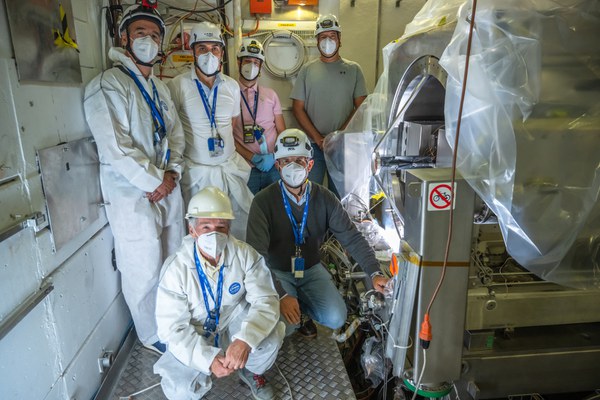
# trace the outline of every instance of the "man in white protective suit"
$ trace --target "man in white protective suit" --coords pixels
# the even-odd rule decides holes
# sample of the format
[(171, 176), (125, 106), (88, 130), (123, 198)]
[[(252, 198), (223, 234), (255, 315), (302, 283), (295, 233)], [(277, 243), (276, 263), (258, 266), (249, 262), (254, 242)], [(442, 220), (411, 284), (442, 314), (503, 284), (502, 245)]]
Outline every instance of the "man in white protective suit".
[(219, 379), (236, 372), (250, 388), (254, 399), (274, 399), (273, 389), (263, 375), (273, 364), (283, 340), (285, 327), (279, 320), (279, 302), (269, 270), (263, 258), (252, 247), (229, 234), (230, 223), (234, 218), (230, 200), (224, 192), (214, 187), (205, 187), (190, 200), (187, 215), (189, 232), (178, 251), (166, 260), (162, 270), (158, 288), (156, 314), (159, 338), (167, 345), (168, 350), (154, 366), (154, 372), (162, 376), (161, 386), (169, 400), (199, 399), (212, 388), (211, 374)]
[(178, 182), (183, 168), (184, 133), (166, 85), (152, 74), (152, 67), (165, 33), (165, 26), (159, 12), (136, 4), (125, 11), (119, 27), (123, 48), (111, 48), (108, 55), (115, 65), (92, 80), (86, 87), (84, 105), (86, 119), (98, 147), (101, 184), (108, 219), (114, 238), (117, 267), (121, 273), (122, 291), (132, 316), (139, 339), (149, 349), (164, 353), (165, 348), (158, 340), (154, 315), (157, 284), (161, 266), (166, 256), (173, 253), (180, 244), (184, 233), (183, 220), (183, 203)]
[(211, 186), (218, 187), (230, 196), (236, 220), (232, 222), (231, 231), (238, 239), (244, 240), (248, 213), (253, 196), (247, 185), (251, 168), (241, 155), (237, 153), (233, 133), (233, 125), (237, 123), (240, 112), (240, 91), (237, 81), (220, 72), (224, 53), (225, 43), (219, 26), (208, 22), (202, 22), (193, 26), (190, 35), (190, 46), (193, 52), (194, 63), (190, 70), (176, 77), (168, 83), (185, 132), (186, 147), (185, 152), (186, 168), (182, 181), (183, 197), (186, 205), (192, 196), (204, 187)]

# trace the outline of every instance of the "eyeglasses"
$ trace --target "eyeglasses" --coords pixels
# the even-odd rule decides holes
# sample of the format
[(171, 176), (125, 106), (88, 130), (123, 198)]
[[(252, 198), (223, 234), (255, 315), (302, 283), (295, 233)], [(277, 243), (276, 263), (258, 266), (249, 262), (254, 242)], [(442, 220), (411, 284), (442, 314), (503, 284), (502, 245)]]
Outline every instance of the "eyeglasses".
[(283, 167), (291, 163), (296, 163), (304, 167), (307, 167), (310, 161), (307, 157), (303, 157), (299, 156), (301, 157), (291, 157), (281, 158), (277, 160), (282, 167)]

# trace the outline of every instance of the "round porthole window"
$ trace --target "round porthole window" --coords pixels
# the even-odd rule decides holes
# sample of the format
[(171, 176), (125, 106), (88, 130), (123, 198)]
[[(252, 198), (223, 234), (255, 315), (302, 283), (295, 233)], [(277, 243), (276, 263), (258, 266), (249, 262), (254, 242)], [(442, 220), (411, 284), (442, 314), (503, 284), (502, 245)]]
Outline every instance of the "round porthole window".
[(265, 67), (269, 73), (276, 77), (283, 78), (287, 78), (297, 74), (305, 61), (305, 44), (302, 38), (296, 34), (286, 30), (282, 30), (275, 32), (265, 40), (263, 44), (265, 56)]

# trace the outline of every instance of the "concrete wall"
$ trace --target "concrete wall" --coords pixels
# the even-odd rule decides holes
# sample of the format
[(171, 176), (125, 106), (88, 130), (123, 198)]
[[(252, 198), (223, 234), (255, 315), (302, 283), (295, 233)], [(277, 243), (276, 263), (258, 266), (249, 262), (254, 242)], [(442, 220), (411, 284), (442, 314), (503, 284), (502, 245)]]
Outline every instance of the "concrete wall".
[[(111, 264), (112, 236), (103, 213), (101, 218), (57, 252), (53, 252), (50, 232), (47, 228), (35, 235), (32, 229), (26, 229), (0, 243), (0, 294), (0, 323), (31, 294), (47, 281), (52, 281), (55, 289), (0, 341), (0, 398), (5, 399), (90, 399), (98, 388), (102, 378), (96, 360), (104, 350), (116, 350), (129, 325), (130, 317), (120, 292), (119, 276)], [(80, 47), (80, 61), (84, 84), (74, 85), (20, 83), (13, 53), (4, 0), (0, 0), (0, 57), (0, 164), (5, 168), (1, 176), (14, 178), (0, 181), (0, 230), (10, 226), (20, 216), (36, 211), (45, 212), (44, 196), (36, 160), (36, 150), (90, 135), (85, 122), (82, 104), (83, 86), (100, 71), (100, 1), (72, 0), (75, 29)]]

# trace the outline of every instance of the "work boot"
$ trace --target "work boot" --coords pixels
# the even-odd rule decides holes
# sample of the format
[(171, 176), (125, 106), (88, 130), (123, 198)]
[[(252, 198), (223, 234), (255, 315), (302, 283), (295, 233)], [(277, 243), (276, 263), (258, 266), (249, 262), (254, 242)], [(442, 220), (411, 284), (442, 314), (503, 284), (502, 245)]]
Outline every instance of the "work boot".
[(316, 338), (317, 334), (317, 328), (315, 324), (312, 319), (306, 319), (302, 318), (300, 327), (296, 331), (301, 335), (306, 338)]
[(152, 344), (143, 344), (143, 347), (159, 355), (163, 355), (166, 351), (166, 346), (163, 342), (158, 341)]
[(263, 375), (254, 374), (245, 368), (238, 371), (239, 376), (244, 383), (250, 388), (252, 395), (255, 400), (271, 400), (275, 398), (274, 393), (272, 386), (268, 383)]

